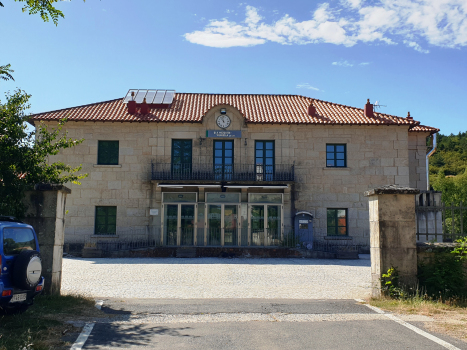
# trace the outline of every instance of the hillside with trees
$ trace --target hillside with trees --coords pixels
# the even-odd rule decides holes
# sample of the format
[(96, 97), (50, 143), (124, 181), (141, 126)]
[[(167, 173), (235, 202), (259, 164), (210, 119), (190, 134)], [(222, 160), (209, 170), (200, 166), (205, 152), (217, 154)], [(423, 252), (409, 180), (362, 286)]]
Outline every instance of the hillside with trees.
[(464, 173), (467, 167), (467, 132), (457, 134), (456, 136), (452, 134), (448, 136), (441, 134), (438, 135), (438, 145), (437, 150), (430, 159), (430, 174), (435, 175), (439, 174), (440, 171), (444, 172), (445, 176), (454, 175), (459, 175)]

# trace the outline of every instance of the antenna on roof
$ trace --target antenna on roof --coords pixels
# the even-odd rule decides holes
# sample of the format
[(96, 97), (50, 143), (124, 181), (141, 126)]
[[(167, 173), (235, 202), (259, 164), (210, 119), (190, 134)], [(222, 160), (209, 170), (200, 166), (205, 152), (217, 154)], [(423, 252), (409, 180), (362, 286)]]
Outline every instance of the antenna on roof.
[(380, 101), (375, 101), (374, 106), (374, 108), (375, 110), (382, 107), (387, 107), (386, 105), (382, 105), (378, 102)]

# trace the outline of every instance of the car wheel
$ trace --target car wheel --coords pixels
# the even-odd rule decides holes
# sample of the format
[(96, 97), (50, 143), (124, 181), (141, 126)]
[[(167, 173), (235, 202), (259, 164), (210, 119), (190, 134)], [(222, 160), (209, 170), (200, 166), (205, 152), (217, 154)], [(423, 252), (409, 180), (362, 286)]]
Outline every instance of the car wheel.
[(16, 287), (27, 290), (31, 290), (35, 288), (39, 282), (42, 274), (42, 263), (40, 253), (34, 250), (24, 250), (16, 257), (13, 268), (13, 282)]

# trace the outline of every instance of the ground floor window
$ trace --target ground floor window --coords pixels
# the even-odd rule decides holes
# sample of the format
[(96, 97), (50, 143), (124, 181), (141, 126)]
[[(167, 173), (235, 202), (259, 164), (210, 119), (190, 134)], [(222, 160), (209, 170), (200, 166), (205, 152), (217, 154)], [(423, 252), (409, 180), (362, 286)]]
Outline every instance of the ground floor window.
[(116, 222), (117, 206), (96, 206), (95, 215), (95, 235), (116, 235)]
[(348, 236), (347, 221), (347, 209), (337, 209), (331, 208), (333, 209), (327, 209), (327, 236)]

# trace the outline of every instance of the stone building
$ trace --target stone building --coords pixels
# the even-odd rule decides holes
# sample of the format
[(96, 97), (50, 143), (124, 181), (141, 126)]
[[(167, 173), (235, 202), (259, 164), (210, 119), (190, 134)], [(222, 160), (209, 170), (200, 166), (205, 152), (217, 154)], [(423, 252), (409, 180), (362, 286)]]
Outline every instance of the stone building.
[[(81, 164), (88, 177), (79, 185), (71, 185), (72, 193), (67, 197), (66, 241), (89, 235), (107, 237), (155, 232), (157, 243), (166, 246), (278, 246), (293, 232), (306, 232), (308, 240), (344, 240), (361, 245), (369, 245), (368, 199), (362, 193), (374, 187), (393, 184), (426, 189), (426, 138), (440, 130), (423, 125), (409, 116), (405, 118), (375, 112), (369, 101), (361, 109), (313, 99), (297, 95), (270, 95), (179, 93), (163, 90), (130, 90), (125, 98), (33, 115), (30, 121), (36, 125), (39, 121), (51, 126), (62, 118), (67, 117), (66, 129), (70, 137), (85, 140), (81, 145), (64, 150), (49, 161), (61, 160), (73, 166)], [(294, 220), (298, 212), (304, 220)]]

